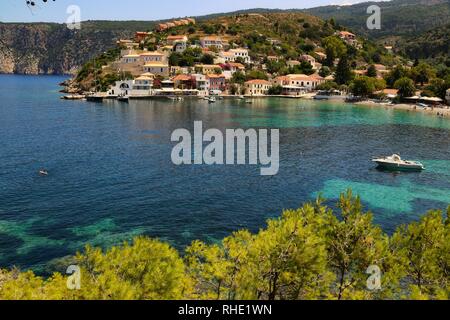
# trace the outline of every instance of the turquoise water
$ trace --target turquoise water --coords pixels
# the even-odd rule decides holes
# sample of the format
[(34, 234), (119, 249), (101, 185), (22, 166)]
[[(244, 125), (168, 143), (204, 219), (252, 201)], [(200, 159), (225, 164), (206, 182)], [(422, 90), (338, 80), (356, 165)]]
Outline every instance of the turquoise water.
[[(167, 240), (179, 249), (196, 239), (214, 242), (242, 227), (255, 231), (264, 226), (266, 218), (278, 216), (284, 208), (295, 208), (321, 194), (329, 199), (328, 204), (333, 205), (339, 193), (351, 188), (361, 196), (366, 209), (373, 211), (376, 222), (390, 233), (399, 225), (417, 219), (426, 211), (434, 208), (445, 209), (450, 203), (450, 120), (409, 112), (331, 103), (273, 98), (256, 100), (251, 105), (238, 100), (220, 101), (214, 104), (196, 100), (173, 101), (131, 101), (129, 105), (110, 101), (104, 104), (60, 100), (56, 84), (62, 81), (61, 77), (0, 76), (0, 267), (18, 266), (48, 273), (51, 261), (74, 253), (88, 243), (101, 246), (109, 246), (142, 234)], [(195, 120), (202, 120), (205, 128), (280, 128), (280, 170), (278, 176), (262, 177), (258, 166), (174, 166), (170, 158), (172, 147), (170, 136), (174, 128), (192, 129)], [(422, 161), (428, 169), (420, 173), (390, 173), (378, 171), (370, 161), (372, 156), (400, 153), (404, 158)], [(49, 177), (41, 177), (36, 173), (42, 168), (49, 169)]]

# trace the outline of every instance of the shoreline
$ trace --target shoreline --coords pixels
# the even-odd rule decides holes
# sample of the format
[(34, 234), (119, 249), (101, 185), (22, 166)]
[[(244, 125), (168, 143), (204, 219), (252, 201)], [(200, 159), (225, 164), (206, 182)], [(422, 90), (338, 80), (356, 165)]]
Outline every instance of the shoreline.
[(417, 106), (413, 104), (405, 104), (407, 103), (395, 104), (381, 103), (370, 101), (359, 101), (352, 104), (370, 107), (375, 107), (379, 108), (382, 107), (387, 110), (391, 109), (394, 110), (401, 110), (409, 112), (416, 112), (424, 114), (431, 116), (446, 118), (450, 118), (450, 107), (446, 108), (440, 107), (432, 107), (422, 108)]

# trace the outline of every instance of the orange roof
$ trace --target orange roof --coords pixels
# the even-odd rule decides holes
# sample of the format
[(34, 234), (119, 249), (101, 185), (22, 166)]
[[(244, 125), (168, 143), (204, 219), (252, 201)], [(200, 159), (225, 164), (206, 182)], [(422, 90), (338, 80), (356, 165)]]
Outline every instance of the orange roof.
[(171, 35), (167, 37), (167, 40), (182, 40), (188, 38), (184, 35)]
[(213, 41), (222, 41), (221, 37), (215, 36), (205, 36), (207, 37), (203, 37), (202, 40)]
[(188, 81), (192, 79), (191, 76), (183, 74), (181, 74), (176, 76), (171, 80), (176, 81)]
[(235, 67), (241, 69), (245, 69), (245, 66), (243, 64), (239, 63), (230, 62), (227, 64), (233, 67)]
[(258, 79), (253, 79), (255, 80), (251, 80), (244, 83), (249, 84), (257, 84), (270, 85), (270, 82), (266, 80)]
[(388, 95), (396, 95), (398, 94), (398, 90), (396, 89), (384, 89), (383, 92), (384, 93)]
[(340, 35), (347, 36), (356, 36), (352, 33), (347, 31), (340, 31)]
[(299, 81), (304, 81), (319, 80), (324, 79), (320, 76), (315, 74), (310, 76), (303, 74), (291, 74), (286, 76), (288, 81), (290, 80)]
[(138, 55), (140, 56), (162, 56), (165, 54), (155, 51), (146, 51), (148, 52), (144, 52), (140, 54)]
[(210, 78), (224, 78), (226, 77), (222, 74), (219, 75), (215, 74), (208, 74), (207, 77)]

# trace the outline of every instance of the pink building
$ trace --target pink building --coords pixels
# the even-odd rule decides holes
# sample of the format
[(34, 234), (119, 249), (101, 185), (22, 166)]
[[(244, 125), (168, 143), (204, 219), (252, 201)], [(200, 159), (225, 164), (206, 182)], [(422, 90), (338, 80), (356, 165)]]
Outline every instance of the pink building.
[(226, 88), (226, 82), (225, 77), (223, 74), (219, 75), (213, 74), (208, 74), (207, 77), (209, 81), (210, 85), (209, 89), (212, 90), (217, 90), (224, 91)]

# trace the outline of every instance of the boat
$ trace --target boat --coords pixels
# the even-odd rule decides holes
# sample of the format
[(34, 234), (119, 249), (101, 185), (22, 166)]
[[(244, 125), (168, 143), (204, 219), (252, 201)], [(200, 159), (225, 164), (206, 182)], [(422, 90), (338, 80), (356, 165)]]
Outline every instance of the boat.
[(340, 100), (344, 101), (347, 97), (344, 95), (338, 90), (319, 90), (315, 96), (314, 95), (314, 100)]
[(393, 154), (395, 155), (384, 157), (376, 158), (371, 161), (377, 163), (379, 168), (388, 170), (401, 171), (421, 171), (425, 169), (424, 165), (422, 163), (414, 161), (402, 160), (398, 154)]
[(42, 176), (48, 176), (48, 174), (49, 174), (47, 170), (42, 169), (42, 170), (39, 171), (39, 174)]
[(118, 96), (116, 99), (121, 102), (129, 102), (129, 96)]
[(77, 95), (66, 95), (61, 97), (61, 99), (68, 100), (80, 100), (85, 98), (85, 96), (84, 95), (80, 95), (76, 94)]
[(209, 103), (215, 103), (216, 102), (216, 98), (214, 97), (210, 97), (208, 100)]
[(90, 95), (86, 95), (86, 100), (90, 102), (95, 102), (99, 103), (103, 102), (104, 96), (102, 95), (96, 94), (92, 94)]

